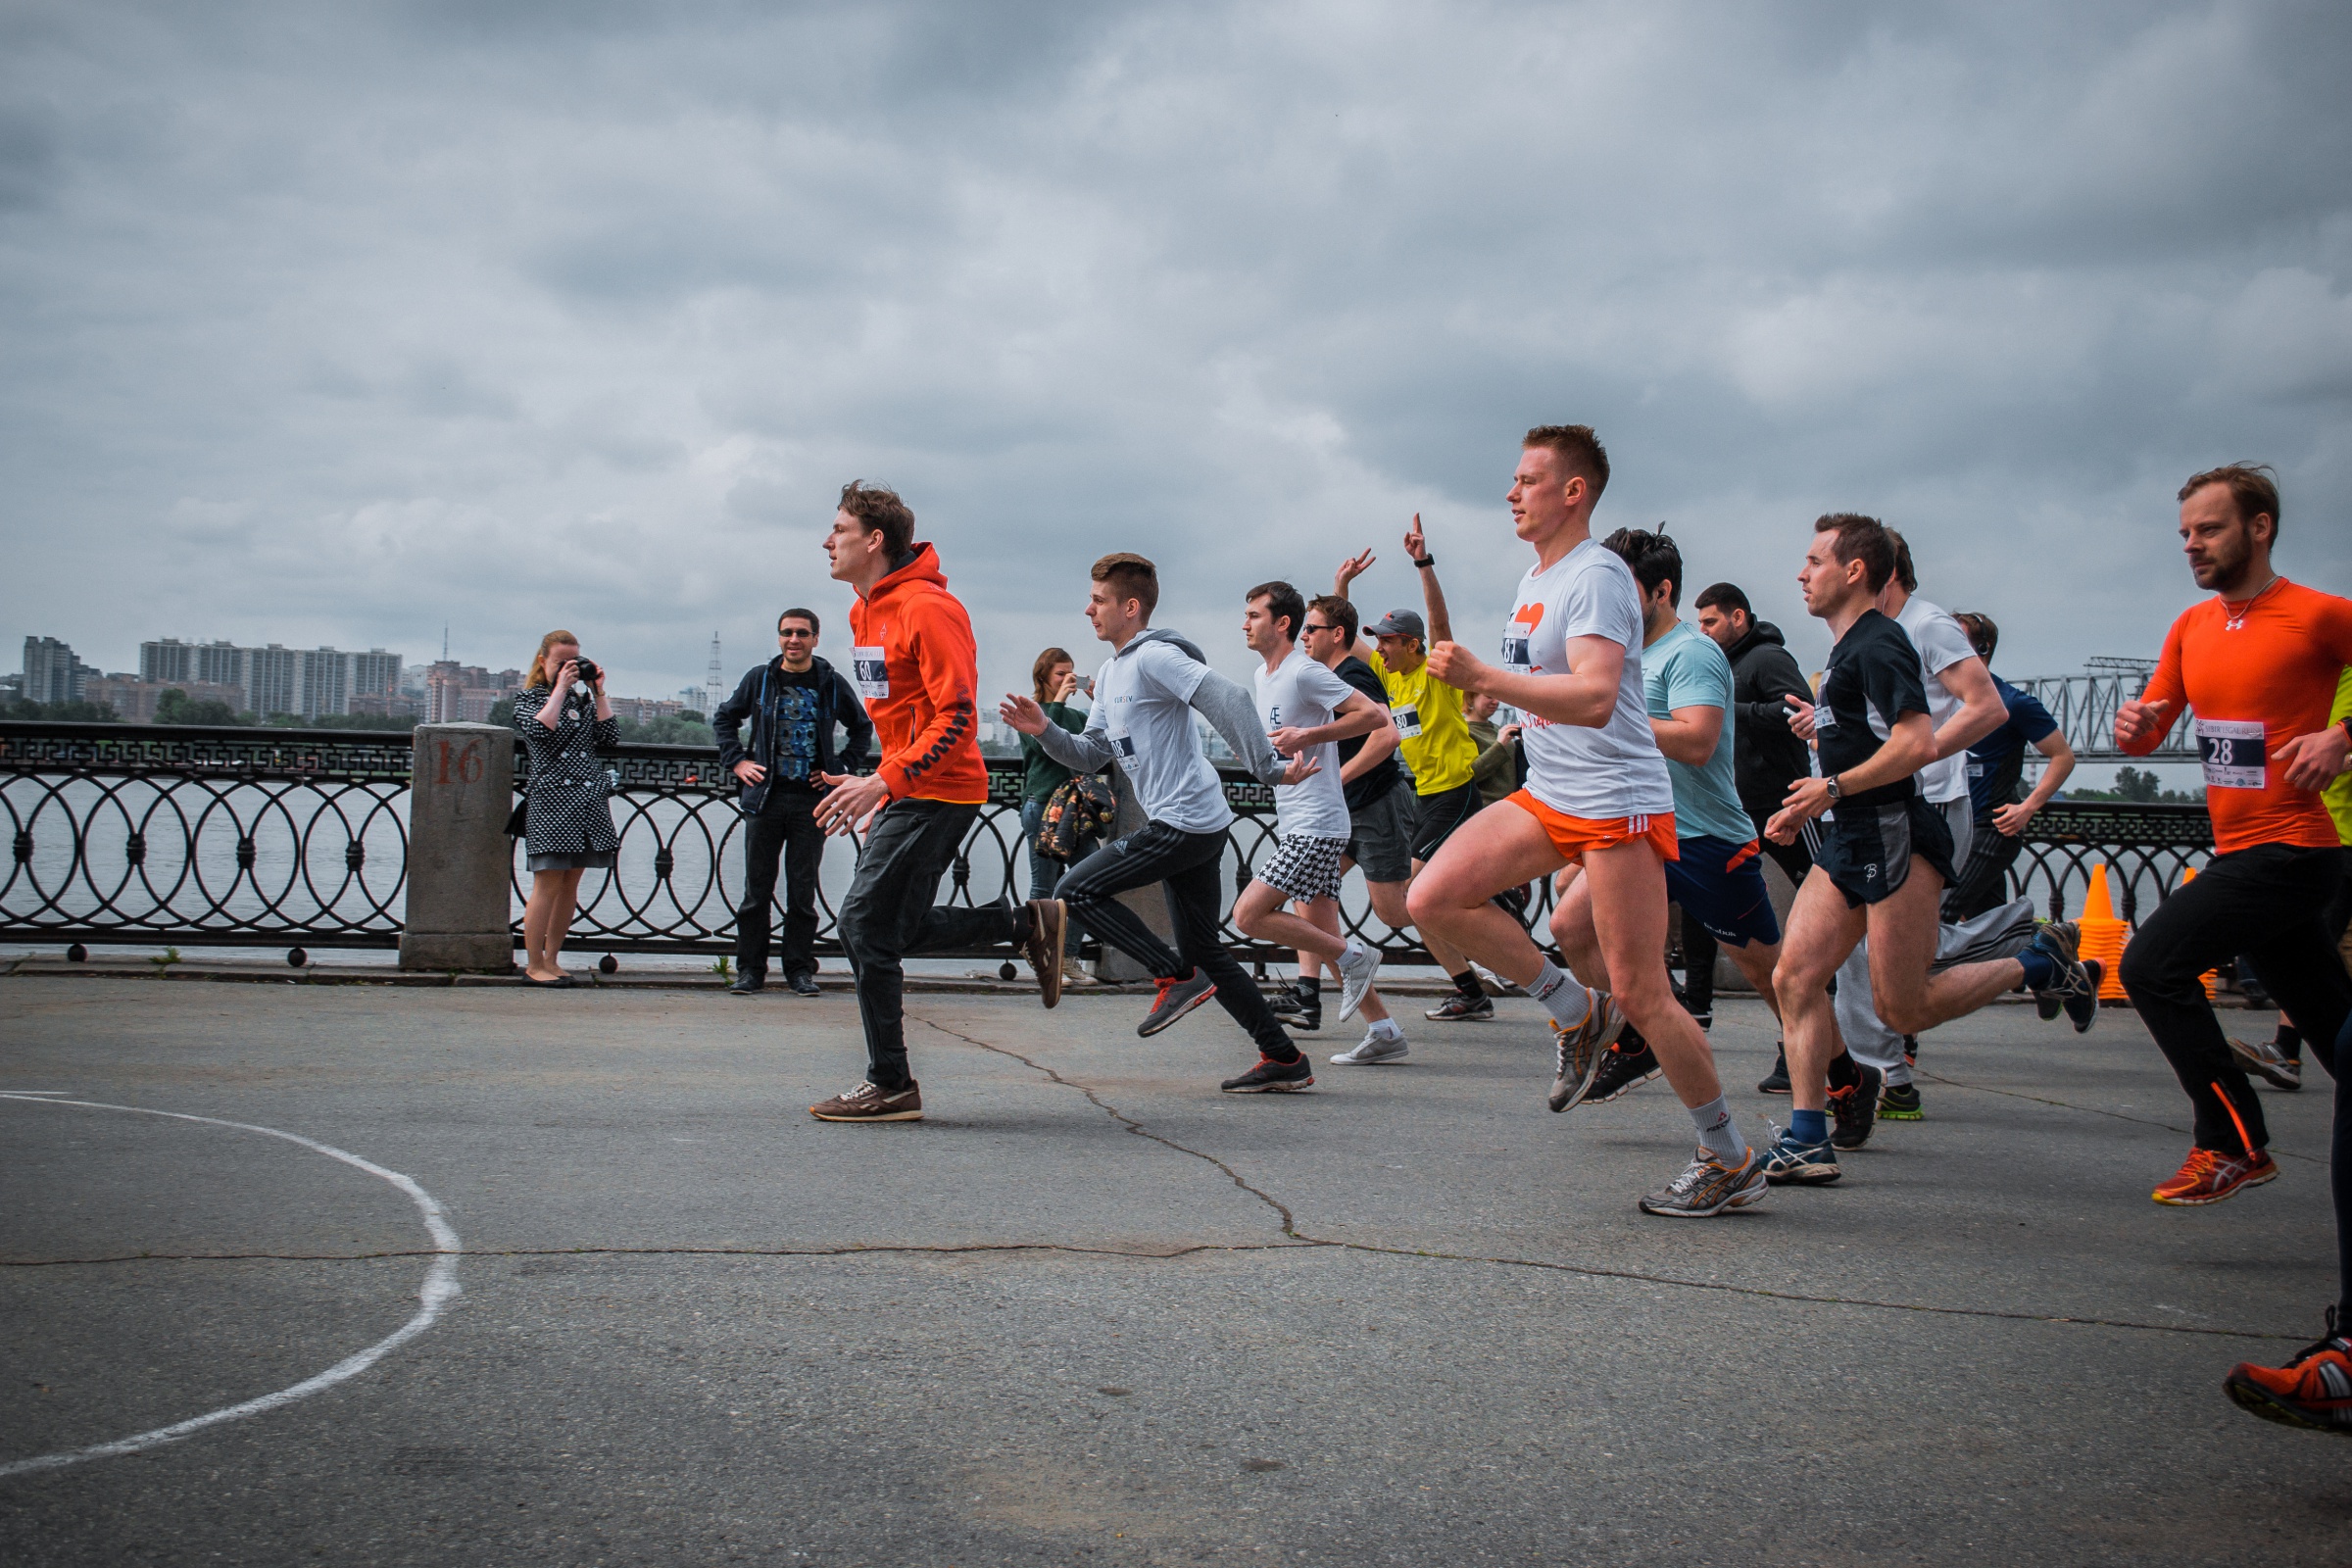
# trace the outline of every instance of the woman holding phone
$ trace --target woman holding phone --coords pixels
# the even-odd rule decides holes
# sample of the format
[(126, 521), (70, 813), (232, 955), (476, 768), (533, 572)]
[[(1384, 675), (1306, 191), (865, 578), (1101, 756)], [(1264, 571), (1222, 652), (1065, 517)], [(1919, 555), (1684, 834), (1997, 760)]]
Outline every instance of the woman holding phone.
[(569, 987), (576, 982), (559, 966), (558, 957), (577, 904), (577, 889), (584, 870), (612, 866), (618, 840), (608, 804), (610, 781), (603, 756), (617, 744), (618, 732), (601, 667), (581, 659), (577, 637), (558, 629), (544, 636), (529, 671), (525, 690), (515, 697), (511, 721), (524, 747), (529, 765), (524, 840), (532, 885), (523, 917), (527, 984)]

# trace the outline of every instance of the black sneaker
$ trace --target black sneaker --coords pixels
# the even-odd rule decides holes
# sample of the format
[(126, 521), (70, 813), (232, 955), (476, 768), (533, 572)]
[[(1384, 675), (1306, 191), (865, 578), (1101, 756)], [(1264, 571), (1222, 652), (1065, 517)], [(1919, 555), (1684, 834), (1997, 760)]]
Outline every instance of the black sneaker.
[(2079, 956), (2079, 928), (2074, 921), (2044, 923), (2036, 932), (2030, 946), (2049, 958), (2057, 970), (2050, 986), (2034, 993), (2038, 1011), (2046, 1019), (2055, 1015), (2046, 1009), (2047, 1001), (2055, 999), (2079, 1034), (2088, 1030), (2098, 1014), (2098, 989), (2104, 978), (2103, 965), (2097, 960), (2082, 961)]
[(1319, 990), (1309, 993), (1295, 983), (1286, 987), (1280, 997), (1272, 1002), (1272, 1009), (1277, 1020), (1290, 1027), (1305, 1031), (1319, 1031), (1321, 1013)]
[(1770, 1073), (1757, 1084), (1757, 1092), (1768, 1095), (1790, 1095), (1792, 1091), (1787, 1064), (1785, 1042), (1776, 1048), (1776, 1061)]
[(1298, 1057), (1288, 1063), (1278, 1062), (1262, 1055), (1256, 1065), (1246, 1074), (1221, 1082), (1222, 1092), (1236, 1094), (1258, 1093), (1291, 1093), (1310, 1089), (1314, 1083), (1311, 1064), (1302, 1053)]
[(1887, 1085), (1882, 1090), (1877, 1108), (1877, 1116), (1882, 1119), (1903, 1121), (1917, 1121), (1923, 1119), (1922, 1100), (1916, 1085)]
[(732, 984), (727, 988), (730, 995), (743, 996), (757, 994), (764, 989), (765, 981), (764, 971), (740, 971)]
[(1915, 1067), (1918, 1059), (1918, 1039), (1916, 1035), (1904, 1035), (1903, 1040), (1903, 1051), (1906, 1063)]
[(1431, 1020), (1447, 1022), (1466, 1021), (1491, 1021), (1494, 1015), (1492, 999), (1482, 994), (1474, 1000), (1457, 992), (1440, 1005), (1425, 1012), (1425, 1016)]
[(1884, 1080), (1881, 1069), (1857, 1062), (1858, 1082), (1842, 1088), (1833, 1088), (1829, 1095), (1829, 1107), (1833, 1120), (1832, 1144), (1839, 1150), (1854, 1150), (1863, 1147), (1871, 1136)]
[(1622, 1040), (1607, 1052), (1596, 1075), (1580, 1102), (1588, 1104), (1605, 1102), (1624, 1096), (1642, 1084), (1659, 1076), (1662, 1070), (1653, 1053), (1645, 1043), (1631, 1046)]
[(1215, 994), (1215, 984), (1197, 969), (1182, 979), (1161, 979), (1152, 1007), (1137, 1028), (1137, 1035), (1148, 1038), (1168, 1028), (1188, 1013), (1209, 1001)]

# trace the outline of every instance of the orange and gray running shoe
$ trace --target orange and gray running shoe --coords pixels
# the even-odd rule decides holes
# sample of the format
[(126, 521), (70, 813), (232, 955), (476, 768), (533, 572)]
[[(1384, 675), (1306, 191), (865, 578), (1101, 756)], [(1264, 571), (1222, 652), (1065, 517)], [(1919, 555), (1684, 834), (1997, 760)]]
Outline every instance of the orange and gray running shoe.
[(2278, 1175), (2278, 1168), (2265, 1150), (2255, 1150), (2241, 1155), (2193, 1147), (2180, 1171), (2152, 1191), (2153, 1201), (2174, 1206), (2196, 1206), (2221, 1201), (2235, 1195), (2240, 1189), (2270, 1182)]
[(2338, 1333), (2336, 1310), (2330, 1307), (2327, 1315), (2327, 1332), (2323, 1339), (2302, 1350), (2282, 1367), (2273, 1368), (2240, 1362), (2225, 1378), (2225, 1391), (2232, 1401), (2255, 1416), (2298, 1428), (2352, 1436), (2352, 1343)]
[(1547, 1101), (1550, 1110), (1562, 1113), (1581, 1102), (1590, 1090), (1606, 1055), (1627, 1022), (1608, 993), (1583, 987), (1589, 1004), (1584, 1019), (1573, 1028), (1552, 1022), (1555, 1039), (1556, 1076)]

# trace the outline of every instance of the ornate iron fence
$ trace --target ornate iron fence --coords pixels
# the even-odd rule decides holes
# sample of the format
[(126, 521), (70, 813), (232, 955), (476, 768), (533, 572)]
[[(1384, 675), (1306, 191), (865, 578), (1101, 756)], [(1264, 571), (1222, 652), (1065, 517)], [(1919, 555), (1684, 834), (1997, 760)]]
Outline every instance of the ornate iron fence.
[[(411, 742), (407, 734), (0, 721), (0, 809), (13, 857), (0, 881), (0, 940), (22, 943), (395, 948), (403, 921)], [(741, 891), (740, 812), (710, 750), (626, 745), (612, 760), (621, 781), (612, 803), (621, 847), (615, 867), (585, 878), (570, 943), (586, 951), (730, 953)], [(2091, 864), (2105, 861), (2125, 919), (2162, 899), (2211, 849), (2210, 827), (2201, 807), (2056, 804), (2037, 816), (2011, 878), (2057, 916), (2079, 908)], [(962, 905), (1027, 894), (1017, 761), (992, 759), (990, 801), (954, 865), (944, 897)], [(1236, 893), (1274, 851), (1271, 790), (1231, 772), (1225, 788), (1237, 813), (1222, 870)], [(1400, 961), (1427, 961), (1417, 942), (1381, 922), (1355, 874), (1342, 896), (1345, 926)], [(826, 852), (819, 888), (820, 951), (838, 953), (833, 916), (855, 867), (856, 844), (837, 839)], [(1261, 959), (1278, 951), (1246, 943), (1227, 921), (1226, 937)], [(1547, 888), (1527, 913), (1532, 926), (1548, 916)], [(518, 924), (524, 880), (517, 847), (514, 914)]]

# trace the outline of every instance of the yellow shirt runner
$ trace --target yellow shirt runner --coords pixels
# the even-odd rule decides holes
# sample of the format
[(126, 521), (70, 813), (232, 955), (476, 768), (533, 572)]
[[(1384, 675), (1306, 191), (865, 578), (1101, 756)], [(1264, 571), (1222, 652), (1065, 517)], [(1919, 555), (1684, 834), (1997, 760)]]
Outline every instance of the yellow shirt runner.
[(1410, 674), (1394, 672), (1376, 653), (1370, 662), (1386, 689), (1389, 705), (1399, 731), (1399, 751), (1414, 776), (1417, 793), (1427, 797), (1470, 783), (1479, 749), (1468, 731), (1461, 691), (1434, 678), (1425, 662)]

